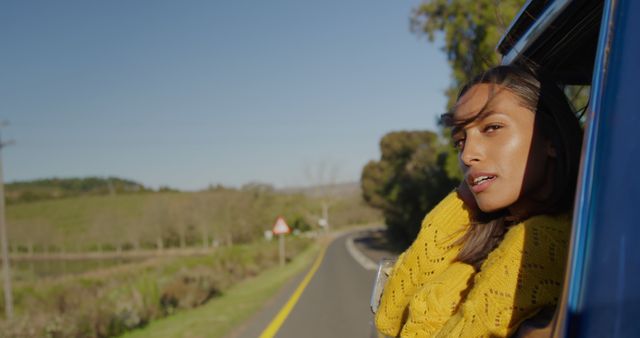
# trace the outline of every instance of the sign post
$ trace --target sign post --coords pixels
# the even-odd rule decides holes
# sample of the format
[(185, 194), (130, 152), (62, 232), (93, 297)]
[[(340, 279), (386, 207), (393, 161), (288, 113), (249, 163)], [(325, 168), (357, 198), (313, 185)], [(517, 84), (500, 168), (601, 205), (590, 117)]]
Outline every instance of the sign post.
[(279, 216), (276, 221), (273, 227), (272, 231), (274, 235), (278, 235), (279, 239), (279, 256), (280, 266), (284, 266), (285, 262), (285, 249), (284, 234), (288, 234), (291, 231), (289, 227), (286, 223), (283, 217)]

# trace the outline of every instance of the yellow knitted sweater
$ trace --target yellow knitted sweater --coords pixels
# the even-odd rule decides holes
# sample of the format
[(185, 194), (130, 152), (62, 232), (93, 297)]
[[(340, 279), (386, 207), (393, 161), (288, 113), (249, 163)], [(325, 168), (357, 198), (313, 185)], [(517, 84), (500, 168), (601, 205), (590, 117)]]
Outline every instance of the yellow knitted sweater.
[(534, 315), (543, 307), (556, 305), (561, 291), (570, 225), (570, 216), (536, 216), (513, 226), (508, 230), (499, 246), (490, 253), (477, 273), (471, 265), (453, 261), (460, 250), (460, 246), (454, 244), (464, 233), (470, 222), (469, 212), (454, 191), (437, 205), (424, 219), (421, 230), (416, 240), (399, 258), (384, 289), (375, 320), (378, 330), (387, 336), (416, 337), (482, 337), (507, 336), (513, 333), (521, 322)]

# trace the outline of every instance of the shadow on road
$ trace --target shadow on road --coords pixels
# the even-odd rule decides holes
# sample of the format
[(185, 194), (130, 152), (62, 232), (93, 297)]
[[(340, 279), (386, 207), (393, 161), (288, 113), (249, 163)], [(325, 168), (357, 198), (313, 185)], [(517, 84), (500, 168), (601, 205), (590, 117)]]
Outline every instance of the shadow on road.
[(353, 239), (356, 248), (373, 261), (376, 262), (383, 258), (389, 258), (397, 256), (406, 249), (395, 244), (389, 240), (386, 234), (386, 229), (382, 228), (376, 228), (362, 231), (356, 234)]

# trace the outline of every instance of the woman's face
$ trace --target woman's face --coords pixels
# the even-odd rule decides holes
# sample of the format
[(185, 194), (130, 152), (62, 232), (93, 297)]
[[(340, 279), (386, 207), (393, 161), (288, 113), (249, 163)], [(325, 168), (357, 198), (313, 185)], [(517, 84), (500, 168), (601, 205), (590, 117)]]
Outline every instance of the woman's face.
[(514, 215), (527, 210), (532, 201), (550, 193), (551, 173), (549, 157), (554, 155), (552, 148), (534, 129), (535, 113), (521, 105), (516, 95), (503, 87), (490, 84), (478, 84), (469, 89), (457, 102), (453, 116), (456, 123), (467, 120), (474, 119), (469, 124), (454, 127), (452, 135), (454, 143), (459, 152), (459, 163), (465, 176), (465, 181), (472, 193), (479, 208), (485, 212), (493, 212), (507, 207)]

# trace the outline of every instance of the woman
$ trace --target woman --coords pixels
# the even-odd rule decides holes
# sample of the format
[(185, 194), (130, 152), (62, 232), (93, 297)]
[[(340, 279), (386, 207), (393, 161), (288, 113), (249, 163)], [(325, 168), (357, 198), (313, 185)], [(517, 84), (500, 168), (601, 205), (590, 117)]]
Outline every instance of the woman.
[(561, 291), (570, 229), (570, 211), (574, 194), (581, 139), (581, 128), (564, 94), (555, 84), (530, 71), (514, 66), (500, 66), (491, 69), (475, 78), (462, 89), (453, 111), (443, 115), (443, 122), (452, 128), (452, 140), (458, 150), (459, 162), (465, 178), (458, 189), (443, 200), (425, 217), (418, 237), (408, 250), (400, 256), (385, 287), (376, 318), (378, 331), (390, 336), (415, 337), (468, 337), (507, 336), (513, 333), (521, 322), (533, 316), (543, 308), (555, 306)]

